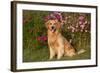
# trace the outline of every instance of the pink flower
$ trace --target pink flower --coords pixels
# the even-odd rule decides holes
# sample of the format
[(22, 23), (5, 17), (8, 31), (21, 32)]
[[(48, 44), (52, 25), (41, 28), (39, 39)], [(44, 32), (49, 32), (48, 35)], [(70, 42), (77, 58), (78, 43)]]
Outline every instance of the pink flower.
[(73, 32), (76, 30), (72, 29), (72, 33)]
[(83, 21), (79, 21), (79, 24), (82, 25), (83, 23)]
[(88, 21), (86, 21), (83, 23), (84, 25), (88, 23)]
[(68, 20), (68, 17), (66, 15), (65, 19)]
[(75, 30), (76, 29), (72, 26), (70, 26), (71, 30), (71, 32), (74, 32)]
[(88, 30), (85, 30), (85, 32), (88, 32)]
[(83, 32), (82, 28), (81, 31), (82, 32)]
[(54, 14), (54, 16), (55, 16), (57, 20), (61, 21), (62, 19), (62, 15), (58, 14)]
[(47, 15), (44, 19), (44, 21), (48, 21), (50, 18), (49, 14), (48, 17)]
[(81, 21), (85, 19), (86, 18), (82, 15), (80, 15), (79, 17), (79, 21), (80, 19)]
[(50, 14), (49, 18), (52, 19), (57, 19), (54, 14)]
[(84, 29), (85, 27), (85, 25), (80, 25), (81, 29)]

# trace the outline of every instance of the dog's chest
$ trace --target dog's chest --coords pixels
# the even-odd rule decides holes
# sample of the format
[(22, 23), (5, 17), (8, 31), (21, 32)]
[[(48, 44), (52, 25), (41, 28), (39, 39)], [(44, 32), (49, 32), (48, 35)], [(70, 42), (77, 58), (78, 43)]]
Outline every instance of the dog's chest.
[(53, 38), (48, 38), (48, 43), (50, 47), (54, 48), (59, 46), (59, 43), (57, 41), (57, 37), (51, 37)]

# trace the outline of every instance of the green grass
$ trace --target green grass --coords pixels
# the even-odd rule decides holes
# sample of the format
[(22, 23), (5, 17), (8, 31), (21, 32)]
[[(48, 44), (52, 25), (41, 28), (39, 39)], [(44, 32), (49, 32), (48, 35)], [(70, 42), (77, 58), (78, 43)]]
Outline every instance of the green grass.
[[(30, 49), (25, 49), (24, 52), (24, 56), (23, 59), (24, 57), (24, 62), (31, 62), (44, 61), (50, 61), (49, 58), (49, 49), (48, 48), (44, 48), (42, 49), (38, 49), (30, 50), (32, 49), (28, 50)], [(79, 60), (86, 59), (90, 59), (90, 48), (86, 48), (85, 50), (87, 50), (83, 53), (78, 55), (76, 55), (72, 57), (65, 56), (60, 59), (61, 60)], [(55, 57), (51, 60), (53, 61), (57, 61), (56, 57)]]

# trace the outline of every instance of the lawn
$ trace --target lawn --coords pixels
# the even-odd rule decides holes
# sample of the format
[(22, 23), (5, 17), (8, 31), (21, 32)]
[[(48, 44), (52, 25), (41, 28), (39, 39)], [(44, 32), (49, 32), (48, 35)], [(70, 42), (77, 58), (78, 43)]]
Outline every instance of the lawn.
[[(45, 27), (45, 23), (47, 18), (44, 18), (54, 12), (44, 11), (35, 11), (27, 10), (23, 10), (23, 62), (30, 62), (47, 61), (56, 61), (57, 59), (55, 58), (51, 60), (49, 60), (49, 50), (47, 42), (47, 29)], [(80, 49), (84, 49), (87, 50), (83, 53), (82, 54), (71, 57), (69, 57), (65, 56), (60, 59), (61, 60), (75, 60), (90, 59), (91, 57), (91, 46), (90, 42), (91, 37), (90, 37), (91, 35), (90, 30), (91, 22), (90, 24), (91, 20), (91, 17), (89, 13), (76, 13), (66, 12), (62, 12), (65, 24), (63, 25), (62, 30), (62, 34), (72, 45), (75, 49), (79, 51)]]
[[(49, 49), (48, 48), (44, 48), (42, 49), (34, 50), (30, 49), (32, 50), (25, 49), (24, 52), (24, 62), (31, 62), (44, 61), (57, 61), (57, 59), (55, 58), (51, 60), (49, 60)], [(82, 53), (82, 54), (71, 57), (67, 57), (65, 56), (63, 57), (58, 61), (63, 60), (77, 60), (90, 59), (90, 49), (89, 48), (85, 48), (87, 49), (86, 52)]]

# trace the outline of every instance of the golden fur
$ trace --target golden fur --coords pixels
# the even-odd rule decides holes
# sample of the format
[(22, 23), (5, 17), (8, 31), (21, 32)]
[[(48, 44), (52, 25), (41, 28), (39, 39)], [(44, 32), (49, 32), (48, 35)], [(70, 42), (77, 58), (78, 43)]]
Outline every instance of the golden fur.
[(67, 40), (68, 39), (64, 38), (60, 32), (61, 28), (61, 24), (60, 26), (61, 23), (57, 20), (48, 20), (45, 24), (48, 30), (47, 32), (48, 36), (48, 44), (50, 52), (50, 59), (51, 59), (55, 56), (57, 56), (57, 59), (59, 59), (63, 56), (70, 56), (71, 57), (77, 54), (75, 50)]

